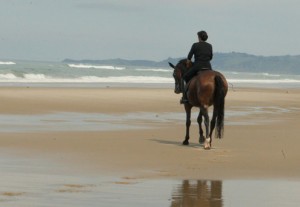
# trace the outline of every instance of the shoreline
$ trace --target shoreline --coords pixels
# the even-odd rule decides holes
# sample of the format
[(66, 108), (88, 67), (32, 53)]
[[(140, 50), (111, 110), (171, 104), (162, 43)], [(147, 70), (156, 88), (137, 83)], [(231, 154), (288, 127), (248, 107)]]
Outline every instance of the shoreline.
[[(51, 82), (47, 83), (39, 82), (0, 82), (0, 88), (98, 88), (96, 89), (103, 88), (137, 88), (150, 89), (148, 88), (157, 89), (174, 89), (174, 84), (172, 79), (172, 83), (168, 82), (168, 83), (138, 83), (130, 82), (126, 83), (122, 82), (89, 82), (91, 83), (85, 82)], [(284, 89), (291, 90), (300, 88), (300, 82), (290, 82), (292, 83), (285, 82), (271, 83), (273, 82), (260, 83), (243, 81), (237, 81), (231, 80), (233, 81), (228, 81), (229, 89), (233, 90), (246, 88), (251, 89)]]
[[(185, 130), (185, 122), (171, 120), (164, 122), (153, 120), (143, 120), (143, 124), (149, 125), (149, 129), (128, 129), (101, 131), (88, 131), (77, 132), (70, 129), (64, 131), (24, 132), (0, 133), (0, 144), (2, 150), (8, 150), (22, 157), (36, 157), (49, 159), (67, 166), (72, 171), (78, 171), (84, 174), (114, 175), (118, 177), (130, 179), (210, 179), (215, 180), (238, 179), (300, 179), (300, 167), (298, 163), (300, 153), (297, 147), (300, 143), (298, 132), (300, 108), (300, 89), (266, 89), (238, 88), (234, 90), (229, 89), (226, 101), (225, 117), (226, 117), (226, 109), (238, 112), (242, 109), (260, 107), (265, 113), (256, 114), (251, 111), (243, 117), (231, 117), (225, 118), (225, 137), (221, 140), (213, 139), (212, 145), (213, 149), (209, 151), (204, 150), (198, 143), (198, 132), (196, 120), (192, 120), (190, 146), (181, 146)], [(39, 88), (6, 88), (0, 87), (0, 96), (2, 100), (0, 104), (0, 113), (5, 115), (22, 114), (26, 115), (64, 112), (113, 114), (121, 119), (123, 114), (135, 112), (150, 112), (159, 115), (166, 112), (173, 113), (184, 112), (183, 106), (179, 104), (180, 95), (174, 94), (173, 89), (167, 88)], [(251, 119), (258, 124), (250, 125), (226, 125), (230, 121), (240, 122)], [(131, 124), (138, 126), (140, 121), (133, 119)], [(272, 120), (268, 123), (262, 122), (266, 120)], [(282, 109), (288, 110), (277, 110), (276, 107)], [(117, 123), (123, 123), (120, 119)]]

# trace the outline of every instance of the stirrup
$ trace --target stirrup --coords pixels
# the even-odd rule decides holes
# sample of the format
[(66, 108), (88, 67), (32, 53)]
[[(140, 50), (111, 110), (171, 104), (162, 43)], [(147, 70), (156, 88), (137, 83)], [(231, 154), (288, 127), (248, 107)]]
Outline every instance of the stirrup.
[(188, 85), (183, 81), (185, 80), (181, 79), (182, 83), (182, 87), (181, 90), (182, 88), (182, 93), (183, 95), (180, 101), (180, 105), (181, 104), (189, 103), (189, 101), (188, 101), (186, 93), (187, 93)]
[(186, 99), (182, 97), (180, 101), (180, 105), (181, 104), (189, 103), (190, 102)]

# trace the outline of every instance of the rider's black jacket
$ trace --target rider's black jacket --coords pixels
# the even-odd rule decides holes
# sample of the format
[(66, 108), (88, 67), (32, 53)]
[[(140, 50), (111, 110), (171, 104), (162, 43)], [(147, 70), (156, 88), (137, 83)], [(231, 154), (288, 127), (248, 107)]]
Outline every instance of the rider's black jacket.
[(194, 55), (195, 63), (199, 69), (211, 69), (210, 59), (211, 60), (212, 60), (213, 54), (212, 45), (206, 42), (200, 41), (201, 42), (194, 43), (192, 46), (187, 58), (190, 60), (191, 60)]

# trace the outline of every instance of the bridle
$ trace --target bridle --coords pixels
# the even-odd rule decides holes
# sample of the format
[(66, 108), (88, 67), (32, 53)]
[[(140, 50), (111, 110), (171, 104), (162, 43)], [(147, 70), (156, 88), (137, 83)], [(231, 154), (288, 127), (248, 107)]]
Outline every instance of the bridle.
[(175, 88), (174, 92), (178, 94), (178, 93), (182, 93), (183, 92), (182, 90), (183, 78), (182, 78), (185, 73), (187, 70), (186, 66), (181, 62), (180, 62), (174, 67), (173, 76), (175, 80)]
[(183, 78), (182, 78), (187, 71), (192, 65), (192, 63), (188, 65), (186, 65), (187, 59), (183, 59), (179, 61), (176, 66), (169, 62), (170, 67), (172, 67), (174, 69), (173, 74), (173, 76), (175, 80), (175, 87), (174, 92), (177, 94), (182, 93), (183, 87), (182, 87), (184, 83), (183, 82)]

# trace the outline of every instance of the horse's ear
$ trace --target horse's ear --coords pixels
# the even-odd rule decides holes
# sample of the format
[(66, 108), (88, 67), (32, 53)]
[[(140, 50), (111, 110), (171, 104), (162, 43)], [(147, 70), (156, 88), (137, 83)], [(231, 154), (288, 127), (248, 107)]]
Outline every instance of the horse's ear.
[(172, 63), (168, 62), (170, 67), (174, 68), (175, 70), (175, 67)]

